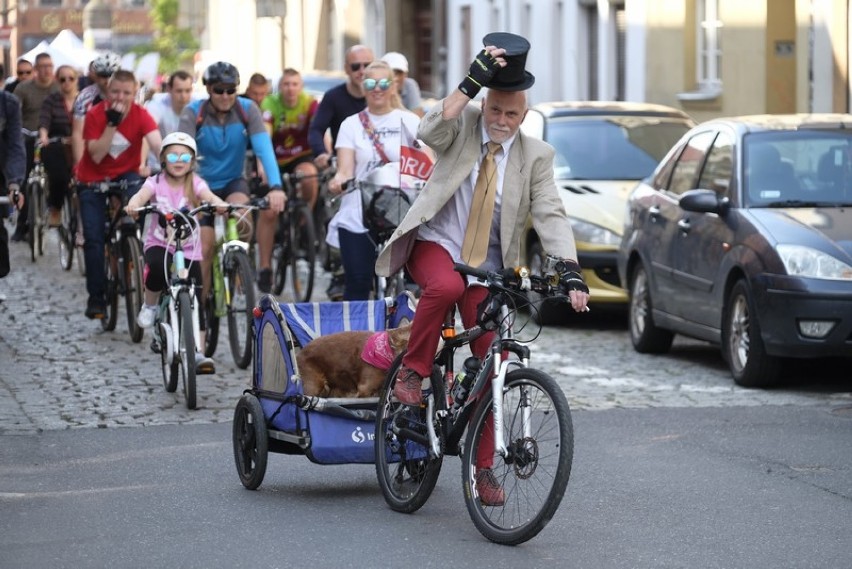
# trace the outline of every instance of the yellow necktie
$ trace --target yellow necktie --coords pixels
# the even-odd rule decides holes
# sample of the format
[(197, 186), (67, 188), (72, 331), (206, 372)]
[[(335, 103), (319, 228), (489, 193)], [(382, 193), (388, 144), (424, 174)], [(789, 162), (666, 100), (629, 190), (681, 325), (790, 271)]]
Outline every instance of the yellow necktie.
[(495, 154), (501, 147), (499, 143), (487, 142), (487, 153), (482, 162), (475, 185), (469, 217), (461, 252), (462, 259), (466, 264), (477, 267), (483, 263), (486, 258), (490, 235), (497, 188), (497, 170), (495, 160)]

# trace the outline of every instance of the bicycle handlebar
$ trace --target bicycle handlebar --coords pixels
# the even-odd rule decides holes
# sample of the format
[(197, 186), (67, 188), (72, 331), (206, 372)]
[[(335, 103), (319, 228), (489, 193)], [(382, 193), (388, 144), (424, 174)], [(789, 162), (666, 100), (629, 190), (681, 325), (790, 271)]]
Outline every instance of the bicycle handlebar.
[(489, 289), (511, 290), (521, 292), (530, 291), (553, 297), (563, 297), (568, 295), (568, 291), (563, 289), (559, 274), (555, 273), (551, 274), (537, 275), (531, 274), (528, 268), (523, 266), (504, 269), (500, 271), (490, 271), (477, 268), (460, 263), (455, 263), (453, 269), (462, 274), (471, 276), (486, 284)]

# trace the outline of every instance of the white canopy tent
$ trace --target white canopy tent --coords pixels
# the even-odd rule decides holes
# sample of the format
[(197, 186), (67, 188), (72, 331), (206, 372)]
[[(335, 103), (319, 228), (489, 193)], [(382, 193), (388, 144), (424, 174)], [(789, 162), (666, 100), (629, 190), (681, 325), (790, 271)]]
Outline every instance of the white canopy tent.
[[(70, 65), (83, 74), (87, 71), (89, 63), (98, 56), (101, 52), (86, 48), (81, 40), (71, 30), (63, 29), (50, 43), (43, 41), (21, 57), (34, 63), (36, 56), (41, 53), (48, 53), (51, 57), (56, 68), (62, 65)], [(122, 68), (133, 70), (139, 80), (152, 85), (156, 77), (160, 56), (156, 53), (149, 53), (139, 58), (134, 54), (127, 54), (122, 57)]]

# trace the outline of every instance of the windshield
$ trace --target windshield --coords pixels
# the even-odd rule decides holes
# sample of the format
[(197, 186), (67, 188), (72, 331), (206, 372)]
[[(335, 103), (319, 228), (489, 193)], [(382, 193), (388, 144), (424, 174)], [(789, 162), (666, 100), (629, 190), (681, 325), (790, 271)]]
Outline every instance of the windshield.
[(554, 119), (548, 120), (545, 139), (557, 150), (554, 166), (556, 178), (580, 180), (639, 180), (649, 175), (668, 151), (689, 129), (690, 125), (684, 121), (648, 117), (621, 116), (617, 117), (593, 117)]
[(793, 131), (774, 131), (749, 134), (743, 140), (744, 179), (743, 190), (746, 204), (755, 207), (827, 207), (852, 204), (852, 175), (850, 155), (852, 148), (852, 132), (836, 129), (802, 129)]

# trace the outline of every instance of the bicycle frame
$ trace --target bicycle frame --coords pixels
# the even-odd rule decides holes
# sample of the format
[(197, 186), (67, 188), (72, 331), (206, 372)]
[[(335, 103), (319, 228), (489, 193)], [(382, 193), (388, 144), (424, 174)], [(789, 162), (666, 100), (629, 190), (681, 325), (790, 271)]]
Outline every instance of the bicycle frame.
[(214, 227), (216, 234), (216, 253), (213, 260), (213, 288), (215, 304), (216, 316), (220, 317), (225, 316), (227, 312), (225, 307), (231, 304), (228, 278), (223, 270), (223, 266), (230, 251), (240, 249), (247, 254), (249, 249), (249, 243), (240, 239), (238, 228), (238, 219), (232, 215), (228, 215), (226, 220), (219, 216), (214, 219)]
[[(160, 312), (167, 308), (169, 312), (170, 322), (175, 323), (180, 322), (177, 310), (177, 300), (180, 293), (184, 291), (189, 293), (193, 316), (193, 332), (197, 350), (200, 351), (204, 347), (199, 345), (200, 329), (200, 322), (194, 282), (190, 280), (183, 249), (178, 241), (173, 257), (174, 271), (166, 294), (161, 294)], [(171, 345), (177, 347), (180, 340), (180, 332), (179, 325), (171, 327), (170, 332), (172, 341)], [(158, 317), (162, 321), (162, 313)]]
[[(512, 365), (521, 368), (529, 367), (529, 348), (514, 339), (513, 324), (514, 320), (508, 307), (502, 303), (499, 315), (499, 329), (487, 355), (483, 360), (462, 406), (442, 417), (446, 432), (447, 448), (456, 448), (467, 427), (467, 419), (481, 399), (484, 391), (490, 385), (493, 397), (492, 404), (495, 433), (503, 433), (503, 399), (502, 395), (506, 375)], [(489, 332), (479, 324), (457, 333), (443, 335), (444, 346), (434, 360), (447, 378), (454, 373), (454, 355), (457, 350)], [(440, 456), (440, 443), (431, 421), (426, 423), (429, 434), (429, 445), (435, 456)], [(505, 458), (508, 454), (506, 442), (500, 437), (495, 437), (495, 452)], [(513, 352), (518, 356), (518, 360), (503, 359), (503, 351)], [(434, 416), (434, 400), (430, 398), (428, 402), (428, 416)], [(525, 432), (529, 435), (529, 425), (525, 424)]]

